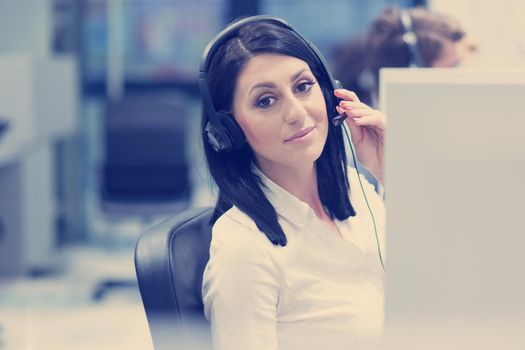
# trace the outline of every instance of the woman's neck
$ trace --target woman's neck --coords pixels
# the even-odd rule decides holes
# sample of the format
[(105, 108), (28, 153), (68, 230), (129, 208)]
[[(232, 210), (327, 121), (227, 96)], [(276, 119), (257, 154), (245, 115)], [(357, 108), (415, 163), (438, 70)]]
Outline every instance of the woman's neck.
[(266, 165), (264, 161), (259, 163), (259, 168), (268, 178), (291, 194), (309, 205), (318, 217), (322, 218), (327, 217), (320, 199), (317, 183), (317, 178), (315, 164), (310, 164), (303, 166), (295, 166), (297, 167), (277, 165), (274, 163)]

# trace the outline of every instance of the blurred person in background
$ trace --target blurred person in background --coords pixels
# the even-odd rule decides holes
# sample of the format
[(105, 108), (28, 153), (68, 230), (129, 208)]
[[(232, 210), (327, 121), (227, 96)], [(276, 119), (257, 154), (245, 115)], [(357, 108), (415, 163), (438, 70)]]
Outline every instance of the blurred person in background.
[(423, 8), (402, 9), (395, 7), (388, 7), (370, 25), (367, 32), (352, 39), (335, 50), (333, 64), (334, 74), (341, 82), (344, 88), (355, 91), (363, 103), (378, 107), (379, 69), (386, 67), (432, 67), (447, 68), (465, 65), (477, 50), (476, 44), (472, 40), (465, 32), (459, 22), (453, 18), (443, 14), (432, 12)]

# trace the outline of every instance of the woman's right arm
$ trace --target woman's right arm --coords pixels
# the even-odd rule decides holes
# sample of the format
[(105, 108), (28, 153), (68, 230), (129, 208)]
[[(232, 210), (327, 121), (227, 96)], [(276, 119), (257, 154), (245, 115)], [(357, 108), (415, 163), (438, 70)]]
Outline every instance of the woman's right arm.
[[(247, 232), (245, 226), (230, 224), (226, 225), (222, 224), (214, 227), (212, 244), (210, 251), (210, 259), (204, 273), (203, 284), (203, 300), (206, 316), (211, 324), (214, 347), (217, 350), (241, 349), (246, 350), (268, 350), (277, 349), (276, 314), (279, 286), (275, 266), (271, 259), (266, 242), (254, 239), (253, 235), (263, 233)], [(267, 239), (263, 234), (262, 238)]]

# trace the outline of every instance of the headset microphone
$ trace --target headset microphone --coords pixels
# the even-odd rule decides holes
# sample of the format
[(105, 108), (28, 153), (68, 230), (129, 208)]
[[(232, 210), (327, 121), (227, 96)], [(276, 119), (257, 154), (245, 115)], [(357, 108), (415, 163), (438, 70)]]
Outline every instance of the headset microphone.
[[(335, 116), (332, 120), (332, 124), (335, 126), (340, 126), (347, 117), (346, 113), (342, 113), (344, 114), (339, 114)], [(334, 89), (341, 89), (343, 88), (342, 85), (339, 80), (334, 79), (333, 81)], [(339, 100), (341, 99), (337, 99), (337, 102), (341, 101)]]
[(332, 124), (335, 126), (340, 126), (347, 117), (346, 114), (343, 113), (336, 116), (332, 119)]
[(344, 113), (336, 116), (332, 119), (332, 123), (334, 126), (338, 126), (342, 125), (342, 124), (347, 117), (348, 116)]

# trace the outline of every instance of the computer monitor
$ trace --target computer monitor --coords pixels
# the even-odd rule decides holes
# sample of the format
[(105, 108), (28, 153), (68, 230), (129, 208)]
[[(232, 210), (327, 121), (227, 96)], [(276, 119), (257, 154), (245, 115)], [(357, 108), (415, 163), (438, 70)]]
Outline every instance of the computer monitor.
[(525, 349), (525, 264), (522, 257), (525, 244), (525, 114), (523, 106), (525, 99), (525, 71), (488, 71), (457, 69), (387, 69), (380, 72), (381, 106), (388, 116), (385, 175), (386, 205), (388, 214), (385, 282), (386, 344), (387, 349)]
[(182, 0), (162, 1), (141, 0), (125, 1), (117, 1), (112, 8), (110, 0), (86, 0), (82, 6), (83, 16), (82, 34), (84, 55), (83, 70), (87, 82), (98, 82), (106, 80), (109, 52), (116, 49), (111, 47), (110, 34), (111, 15), (122, 19), (121, 27), (117, 31), (122, 36), (119, 40), (123, 46), (122, 63), (126, 81), (153, 84), (169, 82), (197, 81), (198, 64), (207, 42), (225, 26), (227, 6), (227, 0), (211, 0), (189, 1)]

